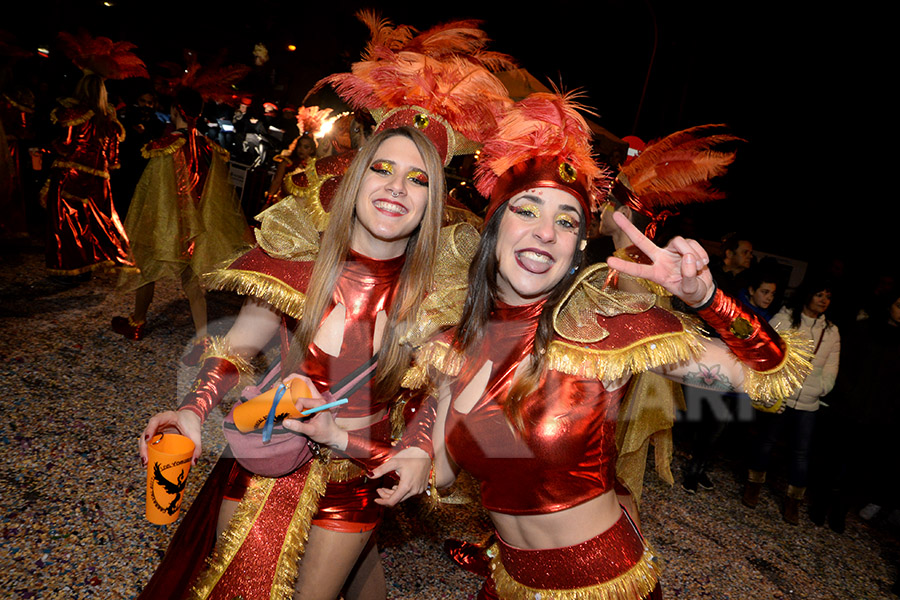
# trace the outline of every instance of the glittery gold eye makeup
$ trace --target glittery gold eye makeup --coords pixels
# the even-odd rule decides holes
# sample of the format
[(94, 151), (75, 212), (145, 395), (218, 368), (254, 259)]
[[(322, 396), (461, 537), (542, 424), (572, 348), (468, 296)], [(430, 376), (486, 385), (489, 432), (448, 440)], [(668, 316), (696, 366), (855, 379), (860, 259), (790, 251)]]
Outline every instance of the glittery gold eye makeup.
[(540, 217), (540, 209), (537, 205), (531, 204), (527, 204), (517, 205), (509, 204), (509, 210), (515, 214), (525, 217), (538, 218)]
[(407, 175), (407, 179), (414, 183), (424, 187), (427, 187), (429, 183), (428, 175), (423, 171), (416, 169), (412, 169)]
[(376, 161), (371, 165), (370, 169), (376, 172), (389, 174), (393, 174), (394, 170), (394, 167), (392, 163), (385, 161)]
[(579, 224), (577, 220), (571, 216), (565, 213), (557, 215), (556, 222), (557, 224), (569, 229), (577, 229)]

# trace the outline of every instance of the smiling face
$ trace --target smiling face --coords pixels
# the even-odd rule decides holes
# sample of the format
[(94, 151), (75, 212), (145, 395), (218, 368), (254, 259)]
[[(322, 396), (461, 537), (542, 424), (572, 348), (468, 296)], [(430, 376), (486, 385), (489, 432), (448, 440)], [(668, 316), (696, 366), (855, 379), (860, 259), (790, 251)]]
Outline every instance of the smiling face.
[(763, 282), (755, 289), (751, 287), (749, 288), (750, 296), (750, 301), (756, 306), (765, 309), (769, 307), (774, 299), (777, 284), (769, 282)]
[(813, 295), (812, 297), (805, 307), (803, 312), (809, 316), (816, 318), (824, 313), (829, 307), (831, 300), (831, 292), (827, 290), (822, 290)]
[(553, 188), (533, 188), (518, 194), (509, 201), (502, 217), (497, 236), (496, 253), (498, 267), (497, 284), (500, 300), (511, 305), (521, 305), (535, 302), (547, 296), (562, 279), (570, 268), (579, 242), (583, 214), (578, 200), (567, 192)]
[(351, 237), (351, 248), (371, 258), (384, 259), (396, 257), (404, 252), (408, 240), (419, 225), (424, 215), (428, 198), (429, 177), (425, 170), (425, 162), (413, 141), (405, 137), (395, 135), (383, 141), (375, 153), (361, 182), (355, 205), (356, 218)]

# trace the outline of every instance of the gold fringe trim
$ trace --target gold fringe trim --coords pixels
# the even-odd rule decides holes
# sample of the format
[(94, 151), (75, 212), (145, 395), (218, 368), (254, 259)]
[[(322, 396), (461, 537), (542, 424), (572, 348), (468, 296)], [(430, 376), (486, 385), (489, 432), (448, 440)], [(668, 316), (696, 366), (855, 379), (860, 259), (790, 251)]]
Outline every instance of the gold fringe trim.
[(752, 398), (754, 408), (767, 412), (778, 412), (784, 400), (790, 397), (800, 388), (812, 369), (812, 342), (793, 330), (778, 331), (785, 346), (785, 355), (780, 365), (768, 371), (755, 371), (745, 366), (745, 378), (742, 389)]
[(188, 599), (204, 599), (208, 597), (243, 544), (262, 510), (275, 484), (275, 479), (254, 476), (228, 525), (221, 535), (212, 554), (207, 560), (207, 565), (189, 591)]
[(186, 139), (183, 137), (179, 137), (170, 145), (164, 148), (160, 148), (148, 149), (149, 144), (145, 145), (141, 150), (141, 155), (147, 159), (172, 155), (178, 151), (182, 147), (186, 144)]
[(71, 275), (79, 275), (91, 271), (116, 268), (116, 263), (110, 260), (107, 260), (102, 262), (70, 270), (52, 269), (48, 268), (47, 271), (49, 275), (60, 275), (64, 276)]
[(52, 168), (69, 169), (69, 168), (92, 175), (106, 179), (110, 178), (108, 171), (96, 169), (70, 161), (55, 160), (52, 164)]
[(683, 315), (673, 313), (680, 319), (684, 328), (681, 332), (661, 334), (644, 338), (628, 346), (611, 350), (596, 350), (557, 340), (552, 341), (548, 349), (548, 368), (571, 375), (603, 380), (615, 380), (630, 374), (640, 373), (663, 365), (696, 359), (703, 351), (702, 335), (698, 324)]
[(287, 532), (278, 562), (270, 596), (271, 600), (292, 598), (294, 593), (299, 570), (299, 562), (305, 551), (312, 519), (318, 509), (319, 500), (325, 492), (328, 480), (326, 476), (328, 468), (318, 460), (313, 460), (309, 473), (292, 519)]
[(200, 357), (200, 365), (208, 358), (220, 358), (229, 361), (238, 369), (241, 379), (244, 380), (252, 376), (254, 372), (254, 368), (249, 360), (237, 354), (224, 337), (214, 336), (209, 336), (209, 345), (206, 350)]
[(54, 108), (51, 112), (50, 117), (52, 124), (58, 124), (64, 127), (73, 127), (84, 123), (90, 120), (95, 115), (94, 111), (89, 109), (80, 116), (69, 120), (60, 120), (57, 114), (58, 109)]
[(240, 295), (252, 296), (264, 300), (285, 314), (298, 319), (302, 316), (306, 298), (305, 294), (291, 287), (279, 279), (257, 272), (232, 269), (219, 269), (202, 276), (203, 283), (209, 289), (235, 292)]
[(634, 600), (644, 598), (655, 588), (659, 580), (661, 572), (660, 560), (645, 542), (643, 555), (639, 561), (624, 573), (610, 580), (585, 587), (566, 589), (542, 589), (529, 587), (514, 580), (505, 569), (500, 558), (499, 545), (495, 543), (488, 551), (491, 561), (492, 577), (495, 583), (498, 596), (504, 600), (533, 600), (537, 599), (554, 600)]
[(18, 102), (13, 99), (4, 93), (2, 96), (11, 106), (23, 112), (30, 114), (34, 114), (34, 109)]
[(424, 344), (417, 352), (414, 367), (407, 370), (401, 385), (410, 389), (417, 389), (427, 384), (429, 380), (428, 371), (429, 366), (448, 376), (457, 376), (464, 364), (464, 357), (458, 352), (451, 349), (449, 343), (435, 341)]
[(332, 459), (327, 465), (327, 477), (329, 482), (346, 482), (365, 475), (365, 469), (349, 459)]

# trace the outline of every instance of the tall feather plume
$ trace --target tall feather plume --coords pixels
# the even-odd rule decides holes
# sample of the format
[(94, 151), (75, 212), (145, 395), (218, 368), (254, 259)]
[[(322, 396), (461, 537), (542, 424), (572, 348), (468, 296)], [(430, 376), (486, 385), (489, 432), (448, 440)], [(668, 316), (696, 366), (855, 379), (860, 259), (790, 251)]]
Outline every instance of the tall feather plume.
[(736, 151), (716, 149), (726, 144), (731, 145), (744, 140), (727, 132), (724, 125), (702, 125), (677, 132), (649, 145), (633, 160), (621, 168), (621, 174), (630, 188), (639, 198), (641, 203), (648, 207), (665, 207), (709, 201), (724, 198), (724, 193), (714, 187), (711, 182), (713, 178), (723, 175), (736, 156)]
[(297, 111), (297, 120), (299, 129), (303, 135), (307, 133), (314, 136), (322, 129), (326, 122), (334, 119), (330, 117), (332, 110), (331, 108), (320, 109), (318, 106), (300, 106)]
[(534, 93), (514, 105), (502, 119), (494, 136), (484, 145), (476, 170), (476, 187), (483, 196), (489, 199), (499, 177), (512, 167), (522, 162), (541, 156), (556, 156), (575, 167), (579, 172), (587, 175), (592, 184), (591, 195), (596, 197), (596, 188), (608, 186), (609, 178), (607, 171), (599, 166), (594, 159), (590, 143), (591, 131), (580, 111), (591, 113), (578, 100), (583, 96), (578, 92), (558, 93)]
[(76, 66), (86, 72), (97, 74), (107, 79), (123, 79), (133, 77), (149, 77), (145, 63), (132, 51), (137, 47), (130, 42), (124, 41), (115, 42), (105, 37), (93, 37), (85, 30), (81, 29), (75, 35), (64, 32), (59, 32), (58, 37), (62, 51)]
[(478, 21), (459, 21), (440, 25), (421, 33), (407, 27), (398, 27), (370, 12), (364, 12), (357, 15), (369, 27), (373, 37), (363, 54), (363, 60), (353, 64), (350, 73), (334, 74), (319, 81), (309, 94), (314, 93), (326, 85), (332, 85), (336, 93), (353, 107), (374, 110), (416, 105), (444, 118), (457, 132), (476, 142), (482, 142), (510, 103), (506, 88), (492, 73), (492, 69), (514, 66), (512, 57), (483, 49), (489, 40), (477, 27)]

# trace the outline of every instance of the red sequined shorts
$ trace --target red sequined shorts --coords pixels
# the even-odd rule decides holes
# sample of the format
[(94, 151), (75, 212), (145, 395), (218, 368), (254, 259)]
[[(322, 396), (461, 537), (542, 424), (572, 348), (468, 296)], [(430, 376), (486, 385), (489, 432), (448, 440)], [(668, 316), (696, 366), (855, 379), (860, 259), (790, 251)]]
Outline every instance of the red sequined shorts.
[(563, 590), (569, 595), (575, 594), (579, 597), (619, 599), (650, 598), (657, 594), (660, 566), (657, 558), (624, 512), (621, 518), (609, 529), (595, 537), (579, 544), (561, 548), (534, 550), (525, 550), (508, 545), (500, 539), (488, 552), (491, 557), (491, 575), (497, 597), (504, 600), (535, 599), (542, 591)]

